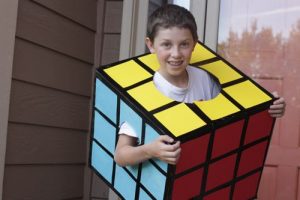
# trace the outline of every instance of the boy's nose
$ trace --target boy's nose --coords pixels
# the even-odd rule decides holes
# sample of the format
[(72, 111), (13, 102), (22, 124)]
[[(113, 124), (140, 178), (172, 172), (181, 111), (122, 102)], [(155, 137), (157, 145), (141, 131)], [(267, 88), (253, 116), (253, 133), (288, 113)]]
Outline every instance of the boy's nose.
[(174, 47), (173, 49), (172, 47), (171, 55), (172, 57), (176, 57), (174, 58), (180, 57), (181, 53), (180, 54), (180, 49), (178, 47)]

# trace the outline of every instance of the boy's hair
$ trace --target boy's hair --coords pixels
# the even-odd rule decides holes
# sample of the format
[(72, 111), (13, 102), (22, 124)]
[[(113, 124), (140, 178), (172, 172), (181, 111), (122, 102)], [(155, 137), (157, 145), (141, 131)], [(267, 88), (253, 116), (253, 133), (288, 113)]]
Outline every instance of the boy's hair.
[(196, 23), (193, 15), (186, 9), (177, 5), (172, 4), (168, 4), (166, 5), (161, 7), (154, 11), (150, 16), (148, 20), (147, 29), (147, 38), (148, 36), (151, 41), (154, 41), (154, 39), (160, 27), (161, 28), (166, 28), (164, 29), (175, 27), (181, 28), (185, 28), (189, 29), (192, 35), (194, 40), (196, 41), (198, 40), (197, 29)]

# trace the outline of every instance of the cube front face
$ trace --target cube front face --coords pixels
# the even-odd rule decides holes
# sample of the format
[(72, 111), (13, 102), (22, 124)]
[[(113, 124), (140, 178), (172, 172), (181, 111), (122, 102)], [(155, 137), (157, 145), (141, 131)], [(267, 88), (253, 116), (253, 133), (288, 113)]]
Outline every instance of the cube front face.
[[(237, 119), (228, 124), (217, 127), (210, 132), (181, 144), (182, 151), (180, 159), (176, 166), (174, 182), (172, 195), (172, 199), (191, 199), (189, 198), (206, 199), (248, 199), (255, 198), (257, 193), (258, 186), (265, 159), (270, 141), (274, 120), (268, 113), (267, 109), (257, 112), (245, 118)], [(260, 124), (262, 119), (264, 120), (264, 125)], [(185, 188), (189, 188), (188, 192)]]
[[(158, 67), (158, 62), (152, 53), (124, 61), (106, 67), (98, 72), (95, 84), (95, 94), (93, 120), (93, 134), (91, 139), (90, 164), (94, 171), (123, 199), (188, 199), (193, 198), (209, 200), (216, 199), (248, 199), (256, 196), (258, 186), (274, 124), (274, 120), (269, 115), (267, 110), (272, 99), (269, 93), (265, 91), (232, 66), (210, 51), (205, 46), (197, 44), (191, 60), (192, 64), (213, 74), (220, 82), (223, 91), (215, 98), (209, 101), (195, 102), (191, 104), (176, 102), (160, 93), (155, 87), (152, 78), (154, 72)], [(140, 140), (140, 144), (150, 143), (160, 135), (166, 134), (181, 141), (181, 157), (176, 167), (169, 165), (157, 159), (152, 159), (136, 166), (120, 167), (115, 163), (113, 158), (118, 136), (118, 128), (123, 121), (129, 122), (136, 132)]]

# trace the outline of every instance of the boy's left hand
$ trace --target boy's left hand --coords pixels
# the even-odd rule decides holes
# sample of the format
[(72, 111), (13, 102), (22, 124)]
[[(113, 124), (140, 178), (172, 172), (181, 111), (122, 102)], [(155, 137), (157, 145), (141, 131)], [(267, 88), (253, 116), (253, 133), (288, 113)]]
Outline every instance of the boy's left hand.
[[(280, 97), (279, 99), (275, 100), (271, 106), (270, 105), (269, 113), (271, 116), (272, 117), (282, 117), (284, 115), (285, 111), (285, 101), (283, 97)], [(279, 97), (277, 92), (273, 92), (274, 97), (279, 98), (277, 97)]]

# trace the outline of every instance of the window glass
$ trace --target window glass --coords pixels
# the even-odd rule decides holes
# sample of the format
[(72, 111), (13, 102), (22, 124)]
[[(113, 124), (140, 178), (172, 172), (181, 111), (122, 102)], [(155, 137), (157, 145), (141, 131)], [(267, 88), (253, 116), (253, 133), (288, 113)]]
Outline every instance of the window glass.
[[(287, 145), (286, 141), (293, 141), (293, 138), (298, 138), (300, 110), (300, 81), (299, 77), (300, 71), (300, 1), (298, 0), (234, 0), (221, 0), (220, 9), (218, 40), (218, 45), (217, 49), (218, 53), (265, 88), (271, 92), (277, 91), (279, 95), (285, 98), (286, 106), (285, 116), (276, 123), (271, 143), (277, 145), (283, 143)], [(290, 132), (294, 135), (285, 135)]]
[[(294, 74), (299, 74), (300, 59), (299, 55), (300, 49), (300, 0), (246, 0), (221, 0), (218, 40), (218, 53), (253, 78), (258, 79), (268, 79), (283, 80), (283, 78), (294, 77)], [(299, 86), (296, 88), (299, 93)]]
[(190, 0), (173, 0), (168, 2), (172, 2), (172, 3), (183, 7), (189, 10), (190, 10)]

